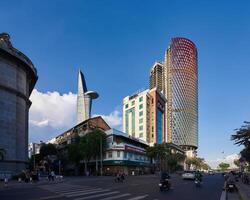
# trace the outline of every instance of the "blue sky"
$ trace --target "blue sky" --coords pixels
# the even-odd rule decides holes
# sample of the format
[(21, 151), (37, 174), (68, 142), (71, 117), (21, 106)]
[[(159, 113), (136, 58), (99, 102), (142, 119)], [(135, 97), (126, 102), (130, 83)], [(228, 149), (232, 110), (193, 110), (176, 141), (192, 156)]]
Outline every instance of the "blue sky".
[[(94, 104), (93, 113), (108, 115), (116, 110), (121, 112), (122, 98), (133, 93), (139, 89), (148, 87), (149, 69), (156, 60), (163, 60), (164, 52), (168, 45), (171, 37), (180, 36), (190, 38), (198, 47), (199, 77), (199, 155), (209, 160), (216, 159), (222, 157), (222, 150), (227, 155), (236, 153), (240, 150), (230, 140), (230, 135), (234, 129), (240, 127), (244, 120), (250, 120), (250, 95), (248, 91), (250, 87), (249, 75), (250, 71), (249, 65), (250, 45), (250, 4), (247, 0), (240, 3), (229, 1), (158, 1), (135, 0), (63, 1), (59, 0), (47, 1), (2, 1), (0, 9), (0, 32), (9, 32), (13, 44), (31, 58), (38, 71), (39, 79), (35, 88), (42, 93), (57, 91), (60, 95), (72, 93), (76, 94), (76, 83), (77, 71), (79, 67), (83, 70), (89, 88), (99, 91), (100, 97)], [(30, 128), (31, 140), (39, 140), (37, 133), (41, 132), (39, 136), (46, 133), (46, 137), (52, 136), (68, 127), (57, 126), (57, 128), (49, 127), (34, 127)]]

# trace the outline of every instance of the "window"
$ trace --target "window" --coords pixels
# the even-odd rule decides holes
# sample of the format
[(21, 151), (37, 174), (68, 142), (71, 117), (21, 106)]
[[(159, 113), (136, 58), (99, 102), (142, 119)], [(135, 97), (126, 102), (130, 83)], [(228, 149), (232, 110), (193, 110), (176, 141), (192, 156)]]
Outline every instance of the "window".
[(126, 103), (125, 108), (128, 108), (128, 104), (127, 105)]
[(143, 133), (140, 133), (139, 136), (141, 139), (143, 137)]
[(140, 104), (139, 107), (139, 109), (142, 109), (143, 108), (143, 104)]
[(139, 130), (142, 131), (143, 130), (143, 126), (141, 126), (143, 125), (139, 126)]
[(131, 104), (132, 106), (135, 105), (135, 101), (132, 101)]
[(139, 121), (139, 123), (143, 123), (143, 118), (140, 118)]
[(139, 100), (139, 102), (142, 102), (143, 101), (143, 97), (140, 97)]
[(124, 152), (124, 157), (126, 160), (127, 156), (127, 152)]
[(112, 158), (112, 151), (111, 151), (109, 152), (108, 153), (108, 158)]
[(143, 115), (143, 111), (140, 111), (139, 114), (139, 116), (142, 116)]
[(120, 155), (120, 151), (117, 151), (117, 156), (119, 159)]

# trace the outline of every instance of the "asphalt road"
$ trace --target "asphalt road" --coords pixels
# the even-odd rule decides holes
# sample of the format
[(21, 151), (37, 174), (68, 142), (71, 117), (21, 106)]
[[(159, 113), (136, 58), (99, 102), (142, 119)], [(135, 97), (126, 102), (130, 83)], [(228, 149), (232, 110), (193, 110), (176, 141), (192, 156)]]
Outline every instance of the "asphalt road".
[(113, 177), (87, 177), (66, 178), (63, 182), (31, 184), (27, 184), (23, 183), (16, 185), (0, 188), (0, 200), (44, 200), (48, 199), (57, 200), (82, 200), (86, 199), (97, 200), (110, 200), (114, 199), (121, 200), (165, 200), (219, 200), (221, 195), (223, 184), (223, 179), (221, 175), (205, 175), (203, 181), (201, 188), (196, 188), (193, 181), (183, 180), (177, 175), (172, 175), (171, 179), (172, 187), (170, 191), (160, 192), (158, 186), (159, 177), (153, 175), (148, 176), (135, 176), (126, 177), (125, 183), (115, 183)]

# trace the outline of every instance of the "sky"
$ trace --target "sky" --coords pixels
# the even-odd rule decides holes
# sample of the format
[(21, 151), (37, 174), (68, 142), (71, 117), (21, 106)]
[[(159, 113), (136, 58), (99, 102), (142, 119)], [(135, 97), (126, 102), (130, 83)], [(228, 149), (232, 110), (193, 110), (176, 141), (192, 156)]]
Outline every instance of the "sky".
[(102, 115), (114, 128), (122, 128), (122, 98), (141, 89), (146, 89), (149, 84), (149, 71), (154, 62), (163, 60), (165, 51), (172, 37), (185, 37), (190, 39), (196, 44), (198, 51), (199, 87), (199, 145), (198, 154), (214, 166), (222, 160), (233, 160), (241, 148), (234, 145), (229, 136), (246, 121), (250, 119), (250, 95), (248, 91), (250, 87), (249, 74), (250, 48), (250, 1), (224, 1), (160, 0), (151, 1), (143, 0), (81, 0), (77, 1), (49, 0), (31, 1), (12, 0), (1, 2), (0, 11), (0, 32), (6, 32), (10, 34), (12, 44), (28, 56), (33, 62), (38, 71), (39, 78), (31, 97), (33, 103), (30, 109), (29, 130), (29, 142), (47, 140), (72, 127), (75, 123), (77, 80), (77, 74), (79, 67), (83, 72), (87, 82), (88, 89), (99, 91), (100, 98), (93, 102), (93, 115)]

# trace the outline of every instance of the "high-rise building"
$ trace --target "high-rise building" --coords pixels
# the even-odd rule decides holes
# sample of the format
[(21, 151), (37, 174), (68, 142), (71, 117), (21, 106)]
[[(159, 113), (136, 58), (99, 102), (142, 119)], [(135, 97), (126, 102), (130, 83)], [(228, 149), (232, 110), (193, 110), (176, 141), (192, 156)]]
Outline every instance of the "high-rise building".
[(13, 47), (10, 41), (10, 36), (6, 33), (1, 33), (0, 36), (0, 148), (4, 149), (5, 153), (2, 161), (0, 161), (0, 180), (3, 176), (10, 176), (17, 173), (25, 169), (28, 161), (28, 127), (29, 109), (32, 102), (28, 99), (35, 85), (38, 78), (36, 69), (28, 57), (18, 50)]
[(133, 137), (141, 139), (147, 142), (151, 145), (157, 143), (161, 143), (165, 142), (166, 138), (165, 133), (165, 108), (166, 100), (163, 94), (159, 92), (155, 87), (153, 89), (140, 92), (135, 94), (131, 96), (128, 96), (123, 99), (123, 132), (127, 133)]
[(165, 86), (164, 83), (164, 65), (160, 62), (155, 62), (151, 69), (150, 74), (150, 89), (155, 88), (155, 87), (161, 92), (163, 91)]
[(166, 121), (167, 125), (167, 140), (181, 146), (184, 150), (189, 151), (195, 151), (198, 146), (198, 72), (197, 55), (197, 51), (196, 47), (194, 43), (188, 39), (184, 38), (173, 38), (166, 52), (165, 57), (165, 90), (164, 92), (168, 102), (166, 115), (167, 115)]
[(91, 114), (92, 100), (98, 98), (98, 93), (94, 91), (89, 91), (88, 92), (87, 87), (83, 73), (79, 70), (78, 75), (78, 84), (77, 103), (77, 124), (78, 124), (90, 118), (91, 116)]

